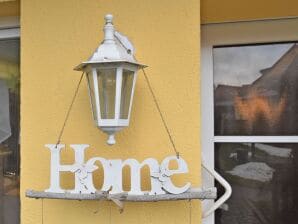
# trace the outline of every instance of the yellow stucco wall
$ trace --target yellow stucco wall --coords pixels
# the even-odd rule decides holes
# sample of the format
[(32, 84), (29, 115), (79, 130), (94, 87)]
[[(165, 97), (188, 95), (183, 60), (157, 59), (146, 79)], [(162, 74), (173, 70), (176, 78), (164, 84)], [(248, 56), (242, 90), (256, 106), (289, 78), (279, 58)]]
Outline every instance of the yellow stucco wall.
[(298, 0), (248, 0), (250, 1), (242, 0), (243, 1), (235, 0), (201, 0), (201, 23), (213, 23), (231, 21), (252, 20), (259, 19), (274, 18), (287, 17), (298, 16)]
[[(199, 1), (195, 0), (183, 1), (161, 0), (136, 0), (118, 1), (90, 0), (86, 1), (76, 0), (61, 1), (57, 0), (23, 0), (21, 4), (21, 147), (21, 214), (22, 224), (35, 224), (42, 222), (46, 224), (109, 223), (128, 223), (132, 224), (147, 223), (189, 223), (189, 202), (127, 203), (123, 214), (120, 214), (114, 204), (107, 202), (98, 202), (51, 200), (39, 200), (24, 198), (25, 189), (45, 190), (49, 185), (49, 174), (50, 152), (43, 146), (48, 143), (55, 143), (80, 74), (72, 70), (75, 65), (88, 58), (102, 39), (103, 16), (107, 13), (113, 13), (116, 28), (126, 34), (135, 44), (138, 60), (150, 66), (146, 70), (178, 149), (189, 165), (190, 173), (176, 178), (177, 183), (192, 182), (193, 186), (200, 186), (199, 75), (199, 32), (200, 16)], [(93, 126), (85, 79), (81, 87), (62, 140), (63, 144), (87, 143), (91, 145), (86, 158), (97, 155), (106, 158), (120, 158), (124, 159), (132, 157), (141, 160), (150, 157), (155, 157), (160, 161), (165, 157), (174, 153), (142, 73), (139, 73), (135, 95), (130, 127), (117, 135), (117, 144), (111, 148), (105, 144), (106, 135)], [(198, 202), (192, 202), (192, 223), (200, 223), (200, 211)], [(63, 155), (63, 162), (72, 162), (73, 155), (69, 147)], [(72, 185), (71, 177), (66, 176), (62, 184), (68, 187)], [(126, 185), (128, 180), (126, 175)]]
[(5, 16), (3, 17), (10, 16), (19, 16), (20, 14), (20, 2), (19, 0), (7, 1), (2, 1), (0, 0), (0, 17)]

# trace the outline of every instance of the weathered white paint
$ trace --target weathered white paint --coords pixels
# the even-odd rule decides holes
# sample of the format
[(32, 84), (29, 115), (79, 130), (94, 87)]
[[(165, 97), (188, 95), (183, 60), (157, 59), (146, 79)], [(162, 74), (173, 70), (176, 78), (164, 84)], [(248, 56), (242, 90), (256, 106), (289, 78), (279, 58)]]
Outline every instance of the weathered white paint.
[[(100, 191), (107, 192), (110, 194), (116, 194), (123, 193), (122, 182), (122, 171), (125, 166), (129, 166), (131, 171), (131, 188), (127, 195), (142, 195), (146, 194), (141, 189), (141, 167), (148, 166), (150, 170), (151, 190), (148, 194), (151, 195), (159, 195), (166, 194), (166, 192), (173, 194), (180, 194), (187, 191), (190, 188), (191, 184), (187, 183), (182, 187), (176, 187), (171, 180), (171, 176), (175, 174), (180, 174), (188, 172), (187, 164), (181, 157), (171, 156), (165, 158), (160, 165), (156, 159), (152, 158), (146, 159), (141, 163), (134, 159), (128, 159), (123, 161), (120, 159), (115, 159), (111, 160), (100, 157), (94, 157), (85, 162), (85, 150), (90, 146), (85, 144), (74, 144), (69, 146), (75, 151), (75, 163), (71, 165), (62, 165), (60, 162), (60, 152), (66, 146), (61, 144), (56, 145), (54, 144), (47, 144), (46, 146), (51, 152), (51, 172), (50, 187), (45, 191), (52, 193), (62, 193), (69, 192), (75, 194), (81, 193), (84, 194), (90, 194), (99, 191), (94, 187), (93, 180), (93, 172), (98, 169), (94, 162), (100, 162), (104, 171), (104, 178), (103, 185)], [(71, 172), (75, 174), (75, 188), (69, 191), (61, 188), (60, 183), (60, 172)], [(177, 161), (178, 169), (169, 169), (169, 163), (173, 160)]]

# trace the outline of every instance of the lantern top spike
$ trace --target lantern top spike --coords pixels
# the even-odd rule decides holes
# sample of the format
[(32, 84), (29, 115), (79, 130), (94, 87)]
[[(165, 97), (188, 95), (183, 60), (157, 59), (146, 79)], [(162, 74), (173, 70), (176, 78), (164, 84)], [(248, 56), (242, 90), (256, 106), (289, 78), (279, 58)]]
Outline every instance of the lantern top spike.
[(113, 63), (118, 63), (120, 62), (134, 64), (140, 68), (147, 67), (139, 63), (138, 63), (134, 55), (134, 51), (132, 43), (128, 39), (127, 37), (120, 33), (115, 30), (113, 23), (113, 15), (107, 14), (105, 17), (105, 25), (103, 30), (104, 32), (104, 39), (103, 41), (94, 52), (88, 60), (83, 62), (74, 68), (75, 70), (79, 71), (83, 70), (88, 65), (93, 65), (95, 66), (100, 64)]
[(106, 21), (103, 31), (104, 31), (104, 43), (106, 44), (110, 43), (111, 44), (115, 44), (115, 39), (114, 34), (115, 30), (113, 24), (113, 15), (109, 14), (108, 13), (105, 17), (105, 21)]
[(113, 17), (113, 15), (112, 14), (108, 14), (105, 16), (106, 24), (108, 23), (112, 23)]

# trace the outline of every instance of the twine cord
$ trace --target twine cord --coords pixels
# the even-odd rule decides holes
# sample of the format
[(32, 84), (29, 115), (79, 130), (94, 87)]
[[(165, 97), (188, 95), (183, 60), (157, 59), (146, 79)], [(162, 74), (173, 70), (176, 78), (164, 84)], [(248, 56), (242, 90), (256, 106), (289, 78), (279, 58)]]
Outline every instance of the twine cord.
[(110, 203), (109, 210), (109, 224), (111, 224), (111, 219), (112, 217), (111, 212), (112, 214), (111, 209), (111, 205), (112, 203), (110, 201), (109, 205)]
[(189, 224), (193, 223), (192, 222), (192, 202), (193, 201), (189, 200)]
[(60, 144), (62, 136), (63, 136), (64, 130), (71, 112), (73, 106), (77, 96), (79, 89), (80, 86), (83, 78), (84, 72), (82, 72), (81, 76), (77, 85), (74, 95), (72, 99), (69, 107), (64, 121), (58, 136), (58, 139), (56, 145), (56, 149), (57, 147), (57, 145)]
[[(164, 117), (161, 110), (156, 97), (152, 88), (150, 82), (144, 69), (143, 67), (142, 70), (142, 71), (144, 75), (146, 82), (149, 88), (151, 94), (153, 98), (155, 104), (157, 108), (163, 124), (165, 129), (167, 133), (173, 148), (178, 159), (179, 159), (179, 152), (177, 150), (175, 145), (171, 134), (167, 125)], [(129, 53), (130, 49), (128, 49), (116, 35), (114, 36), (122, 46), (123, 47), (124, 47)], [(134, 60), (135, 58), (133, 54)]]
[(151, 94), (155, 104), (157, 108), (161, 119), (164, 127), (167, 133), (169, 138), (172, 145), (172, 147), (178, 159), (179, 159), (179, 152), (178, 152), (173, 139), (169, 129), (167, 125), (164, 117), (161, 110), (156, 97), (153, 90), (147, 75), (143, 67), (142, 70), (142, 71), (144, 75), (145, 79)]
[(41, 206), (42, 210), (41, 223), (44, 224), (44, 200), (42, 197), (41, 203), (42, 205)]

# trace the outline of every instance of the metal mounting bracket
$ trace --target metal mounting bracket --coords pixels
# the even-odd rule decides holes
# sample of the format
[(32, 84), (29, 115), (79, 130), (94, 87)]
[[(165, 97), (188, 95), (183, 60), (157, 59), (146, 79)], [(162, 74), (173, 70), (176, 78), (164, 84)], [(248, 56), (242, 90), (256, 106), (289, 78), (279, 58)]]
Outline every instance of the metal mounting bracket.
[(214, 211), (220, 207), (228, 200), (232, 193), (232, 188), (230, 184), (217, 172), (214, 169), (208, 168), (203, 159), (202, 163), (202, 167), (212, 176), (224, 187), (225, 191), (225, 193), (216, 201), (215, 201), (213, 205), (205, 211), (202, 212), (202, 218), (205, 218), (212, 214)]

